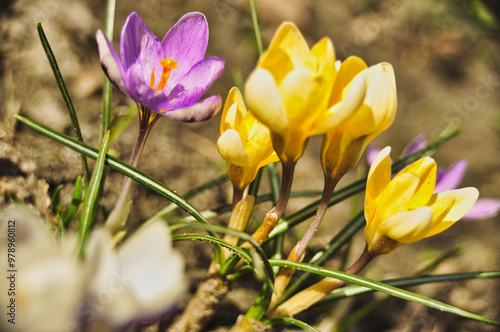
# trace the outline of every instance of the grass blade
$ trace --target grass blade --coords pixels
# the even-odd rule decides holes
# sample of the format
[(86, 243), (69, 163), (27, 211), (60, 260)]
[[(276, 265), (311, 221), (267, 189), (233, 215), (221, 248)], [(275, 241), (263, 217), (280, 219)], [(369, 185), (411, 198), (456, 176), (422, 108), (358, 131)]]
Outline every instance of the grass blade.
[(82, 212), (80, 220), (78, 232), (79, 238), (79, 252), (80, 256), (83, 256), (85, 243), (94, 215), (94, 208), (96, 204), (97, 197), (98, 197), (102, 182), (101, 182), (105, 167), (105, 160), (109, 145), (110, 134), (109, 130), (102, 140), (99, 152), (92, 176), (88, 187), (86, 191), (85, 198), (83, 204)]
[(292, 262), (285, 260), (270, 260), (271, 265), (275, 265), (285, 267), (289, 267), (294, 269), (308, 272), (323, 276), (334, 278), (369, 288), (375, 291), (379, 291), (405, 300), (421, 304), (441, 311), (451, 313), (466, 318), (494, 325), (500, 326), (500, 322), (466, 311), (445, 303), (425, 297), (421, 295), (398, 288), (379, 282), (362, 277), (314, 265), (303, 263)]
[[(74, 132), (76, 137), (79, 141), (83, 142), (83, 139), (75, 110), (70, 96), (65, 85), (63, 78), (60, 71), (56, 60), (49, 43), (43, 30), (42, 26), (40, 22), (38, 22), (37, 26), (39, 37), (51, 67), (56, 80), (57, 84), (62, 95), (67, 109), (70, 116)], [(88, 166), (86, 158), (81, 154), (82, 171), (86, 186), (88, 183)]]
[[(102, 113), (101, 134), (102, 138), (110, 128), (111, 115), (112, 84), (104, 73), (104, 78), (102, 100)], [(106, 15), (105, 24), (105, 28), (104, 32), (110, 41), (111, 42), (113, 41), (114, 25), (115, 12), (116, 0), (108, 0), (107, 3)]]
[(275, 318), (264, 321), (264, 323), (271, 326), (271, 327), (282, 326), (295, 326), (307, 331), (320, 332), (319, 330), (311, 326), (306, 323), (296, 319), (292, 318)]
[(263, 46), (261, 34), (260, 30), (258, 17), (256, 7), (255, 0), (250, 0), (250, 4), (252, 20), (253, 25), (256, 39), (257, 47), (259, 54), (259, 55), (263, 53)]
[[(450, 274), (438, 275), (427, 275), (415, 277), (394, 279), (382, 281), (385, 284), (396, 287), (406, 287), (437, 282), (448, 282), (452, 281), (454, 282), (464, 280), (479, 279), (500, 278), (500, 271), (495, 271), (493, 272), (471, 272)], [(368, 293), (374, 292), (375, 290), (369, 288), (357, 286), (348, 286), (336, 289), (316, 304), (319, 305), (344, 298), (356, 296)]]
[(78, 176), (76, 180), (71, 204), (67, 211), (63, 214), (63, 224), (66, 225), (69, 223), (78, 209), (78, 208), (83, 201), (83, 194), (82, 181), (81, 176)]
[[(111, 168), (130, 178), (163, 196), (177, 205), (200, 222), (210, 226), (209, 222), (205, 219), (201, 213), (172, 190), (163, 185), (162, 183), (132, 166), (112, 156), (106, 156), (105, 164)], [(54, 131), (28, 118), (16, 114), (17, 119), (31, 128), (48, 137), (90, 158), (97, 159), (98, 155), (98, 150), (86, 144)], [(218, 237), (210, 228), (206, 228), (212, 236)]]

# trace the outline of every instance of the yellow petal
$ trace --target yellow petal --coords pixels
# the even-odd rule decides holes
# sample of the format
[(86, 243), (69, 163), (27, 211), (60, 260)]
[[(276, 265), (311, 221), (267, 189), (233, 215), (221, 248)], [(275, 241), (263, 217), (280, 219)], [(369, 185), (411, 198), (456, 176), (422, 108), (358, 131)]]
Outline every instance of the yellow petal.
[(411, 210), (409, 207), (419, 183), (419, 179), (416, 175), (408, 173), (394, 178), (388, 184), (380, 195), (377, 200), (378, 207), (374, 219), (379, 220), (380, 221), (400, 212)]
[(390, 154), (391, 148), (388, 146), (379, 152), (372, 165), (370, 168), (367, 180), (365, 200), (365, 217), (368, 223), (371, 221), (375, 213), (376, 207), (376, 200), (381, 193), (390, 181), (391, 179), (391, 167)]
[[(294, 67), (301, 65), (306, 61), (310, 51), (306, 41), (297, 27), (292, 22), (284, 22), (279, 27), (268, 48), (268, 52), (279, 48), (289, 55)], [(267, 67), (268, 61), (272, 59), (272, 55), (265, 53), (259, 61), (259, 66)], [(274, 60), (269, 62), (274, 63)]]
[[(335, 54), (332, 42), (328, 37), (324, 37), (312, 47), (311, 51), (305, 65), (318, 75), (323, 76), (327, 85), (325, 89), (329, 92), (332, 88), (336, 77), (337, 71), (335, 65)], [(327, 104), (329, 97), (328, 93), (324, 93), (325, 100)]]
[(250, 159), (250, 165), (257, 165), (261, 163), (265, 159), (269, 157), (274, 151), (272, 145), (270, 134), (268, 128), (261, 124), (258, 128), (246, 142), (244, 146)]
[(310, 126), (314, 121), (317, 115), (320, 111), (322, 92), (321, 86), (323, 82), (320, 77), (316, 76), (306, 67), (301, 67), (290, 72), (279, 87), (280, 94), (285, 105), (289, 126), (294, 129), (305, 128), (308, 132)]
[(273, 77), (268, 71), (260, 68), (257, 68), (252, 72), (245, 85), (245, 90), (248, 107), (251, 109), (253, 114), (273, 132), (280, 133), (284, 131), (288, 126), (288, 120), (286, 114), (284, 105)]
[(364, 100), (366, 92), (366, 81), (364, 75), (361, 73), (352, 80), (342, 93), (342, 100), (330, 108), (322, 117), (317, 120), (317, 124), (311, 134), (322, 134), (339, 127), (349, 120), (360, 108)]
[(249, 157), (246, 152), (238, 132), (232, 129), (229, 129), (222, 134), (219, 138), (217, 142), (217, 148), (223, 159), (232, 164), (242, 167), (250, 167), (250, 161)]
[(363, 60), (357, 57), (350, 57), (343, 61), (340, 65), (330, 97), (329, 105), (333, 105), (337, 103), (341, 97), (342, 93), (344, 89), (352, 80), (356, 75), (367, 68), (367, 66)]
[(396, 113), (397, 103), (394, 74), (392, 68), (389, 64), (379, 64), (369, 68), (362, 73), (366, 76), (367, 88), (366, 95), (362, 106), (358, 112), (351, 118), (347, 124), (348, 127), (347, 132), (352, 138), (365, 137), (366, 144), (392, 124)]
[(378, 224), (377, 232), (386, 236), (391, 239), (400, 243), (409, 243), (418, 241), (425, 237), (431, 228), (433, 213), (430, 207), (424, 206), (411, 211), (404, 211), (391, 216)]
[(221, 120), (220, 131), (222, 136), (223, 132), (229, 129), (237, 129), (239, 126), (243, 116), (247, 111), (241, 93), (237, 87), (233, 87), (228, 94), (224, 107), (222, 114)]
[(447, 229), (466, 214), (472, 207), (475, 203), (478, 197), (479, 193), (477, 189), (472, 187), (468, 187), (459, 189), (447, 191), (435, 194), (432, 198), (429, 204), (433, 204), (448, 197), (452, 197), (454, 200), (453, 205), (447, 214), (439, 224), (434, 225), (427, 236), (431, 236), (439, 233)]
[(411, 164), (406, 167), (395, 176), (397, 177), (406, 174), (414, 174), (419, 177), (419, 182), (415, 193), (409, 206), (410, 210), (411, 209), (426, 205), (429, 200), (432, 196), (435, 187), (436, 179), (437, 167), (435, 162), (432, 158), (428, 157), (424, 157)]

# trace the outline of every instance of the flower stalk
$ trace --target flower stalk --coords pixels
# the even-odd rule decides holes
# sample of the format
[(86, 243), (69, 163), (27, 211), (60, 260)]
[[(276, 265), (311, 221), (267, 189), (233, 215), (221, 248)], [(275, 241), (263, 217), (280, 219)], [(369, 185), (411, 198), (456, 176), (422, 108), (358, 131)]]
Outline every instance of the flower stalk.
[[(346, 282), (335, 278), (326, 277), (326, 278), (298, 293), (276, 308), (271, 314), (270, 318), (287, 317), (291, 317), (308, 308), (315, 303), (334, 290), (346, 284)], [(345, 272), (350, 274), (357, 275), (378, 255), (368, 250), (366, 246), (365, 248), (360, 256)]]
[[(133, 200), (130, 196), (130, 191), (132, 183), (132, 179), (127, 176), (123, 182), (121, 192), (116, 204), (106, 221), (106, 226), (113, 234), (122, 229), (125, 224), (130, 211), (130, 208)], [(142, 154), (146, 141), (153, 126), (159, 119), (161, 115), (151, 111), (138, 103), (139, 113), (139, 131), (129, 164), (134, 167), (136, 167)]]

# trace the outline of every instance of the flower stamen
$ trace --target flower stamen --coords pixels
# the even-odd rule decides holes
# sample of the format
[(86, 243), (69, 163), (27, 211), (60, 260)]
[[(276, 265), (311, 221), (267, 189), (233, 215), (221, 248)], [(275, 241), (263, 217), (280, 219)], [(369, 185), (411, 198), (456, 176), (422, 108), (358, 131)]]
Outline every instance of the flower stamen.
[(165, 59), (160, 60), (160, 64), (162, 65), (163, 69), (162, 75), (160, 79), (160, 81), (156, 89), (156, 91), (154, 88), (155, 81), (155, 77), (154, 73), (155, 69), (154, 67), (153, 70), (151, 74), (150, 87), (151, 89), (155, 90), (155, 92), (157, 92), (161, 90), (166, 86), (170, 73), (170, 71), (176, 68), (177, 68), (177, 62), (174, 60), (169, 58), (165, 58)]

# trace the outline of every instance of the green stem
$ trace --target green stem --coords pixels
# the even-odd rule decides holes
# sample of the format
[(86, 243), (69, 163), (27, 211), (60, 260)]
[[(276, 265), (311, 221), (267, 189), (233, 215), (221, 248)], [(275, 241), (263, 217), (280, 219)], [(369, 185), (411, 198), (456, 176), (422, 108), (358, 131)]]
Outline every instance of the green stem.
[[(112, 89), (112, 84), (104, 73), (104, 78), (102, 100), (102, 111), (101, 134), (103, 137), (108, 130), (109, 130), (111, 119), (110, 111), (111, 107)], [(108, 0), (107, 5), (106, 14), (105, 29), (104, 33), (108, 38), (111, 43), (113, 40), (114, 26), (115, 10), (116, 4), (116, 0)]]
[(256, 7), (255, 0), (250, 0), (250, 6), (251, 10), (252, 22), (253, 23), (256, 40), (259, 55), (263, 53), (263, 46), (262, 39), (260, 31), (258, 16)]
[[(126, 177), (123, 183), (119, 198), (114, 208), (106, 221), (106, 226), (114, 233), (122, 229), (129, 214), (130, 208), (132, 201), (130, 197), (130, 191), (132, 180), (130, 177)], [(129, 164), (134, 167), (136, 167), (141, 156), (148, 136), (153, 126), (161, 116), (157, 113), (154, 113), (141, 105), (139, 105), (139, 110), (140, 122), (139, 133), (134, 148)]]

